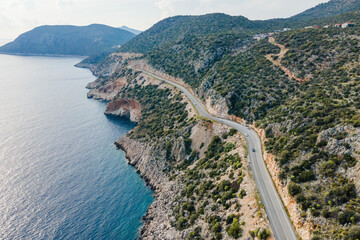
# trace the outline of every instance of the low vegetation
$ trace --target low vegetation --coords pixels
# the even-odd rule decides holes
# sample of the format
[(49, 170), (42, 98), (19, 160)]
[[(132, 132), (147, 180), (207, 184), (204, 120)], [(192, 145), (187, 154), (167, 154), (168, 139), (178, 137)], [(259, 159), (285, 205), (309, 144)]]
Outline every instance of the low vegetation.
[[(356, 143), (360, 142), (360, 66), (359, 62), (360, 46), (359, 42), (360, 30), (359, 10), (334, 16), (348, 8), (352, 9), (359, 2), (351, 0), (341, 2), (334, 0), (293, 18), (260, 22), (219, 14), (192, 17), (184, 16), (166, 19), (123, 46), (122, 51), (141, 52), (152, 66), (171, 75), (182, 78), (202, 100), (210, 99), (212, 103), (225, 102), (229, 109), (228, 113), (244, 119), (265, 130), (266, 140), (266, 151), (273, 154), (281, 172), (280, 179), (287, 187), (289, 195), (298, 203), (299, 216), (310, 224), (313, 239), (359, 239), (360, 201), (357, 191), (359, 183), (354, 174), (359, 154)], [(137, 98), (144, 108), (142, 120), (130, 136), (145, 142), (157, 142), (166, 156), (168, 167), (167, 172), (171, 181), (180, 178), (185, 187), (175, 202), (176, 206), (173, 210), (173, 226), (179, 230), (192, 229), (187, 239), (202, 239), (199, 222), (204, 221), (213, 239), (221, 239), (226, 235), (235, 239), (243, 236), (242, 224), (236, 212), (242, 207), (235, 201), (248, 196), (242, 185), (245, 172), (241, 157), (231, 153), (236, 144), (228, 141), (227, 137), (236, 134), (233, 130), (220, 136), (214, 137), (208, 147), (205, 156), (200, 159), (198, 150), (192, 149), (191, 126), (202, 120), (189, 117), (182, 96), (152, 85), (145, 86), (135, 85), (125, 90), (120, 97)], [(298, 29), (273, 34), (275, 40), (289, 49), (280, 63), (296, 75), (309, 81), (301, 83), (292, 80), (279, 68), (266, 59), (266, 54), (278, 54), (280, 49), (265, 38), (256, 42), (252, 37), (254, 33), (272, 31), (280, 27), (302, 27), (308, 24), (322, 26), (314, 29)], [(345, 29), (332, 27), (325, 29), (323, 25), (348, 21), (355, 23), (355, 27)], [(270, 235), (268, 229), (255, 229), (248, 233), (254, 238), (265, 239)], [(173, 154), (175, 148), (181, 141), (185, 149), (182, 159), (176, 159)], [(217, 213), (230, 209), (235, 212), (224, 217)], [(331, 16), (318, 19), (330, 9)], [(212, 213), (204, 220), (203, 216), (206, 211)]]
[[(346, 29), (338, 28), (301, 30), (290, 31), (275, 35), (275, 39), (289, 49), (281, 63), (301, 78), (309, 78), (309, 81), (301, 84), (289, 79), (284, 72), (266, 59), (264, 55), (279, 52), (279, 48), (271, 44), (265, 39), (255, 43), (248, 40), (238, 41), (243, 48), (234, 47), (234, 39), (223, 37), (225, 53), (218, 59), (206, 57), (196, 50), (200, 46), (206, 47), (205, 40), (194, 38), (184, 39), (171, 47), (153, 51), (146, 56), (154, 66), (173, 75), (181, 77), (188, 83), (205, 99), (210, 91), (213, 97), (226, 99), (229, 106), (229, 113), (251, 121), (255, 121), (257, 126), (265, 129), (267, 138), (266, 147), (267, 151), (275, 155), (278, 163), (282, 170), (280, 177), (288, 186), (289, 194), (294, 197), (302, 212), (301, 216), (306, 220), (312, 219), (314, 229), (313, 238), (336, 238), (349, 236), (350, 231), (355, 232), (353, 226), (357, 226), (360, 219), (360, 206), (355, 183), (348, 178), (346, 172), (357, 164), (355, 146), (348, 140), (353, 132), (336, 130), (341, 128), (355, 129), (360, 127), (360, 111), (359, 58), (360, 48), (358, 39), (359, 27)], [(208, 176), (212, 179), (217, 179), (230, 166), (236, 170), (236, 156), (219, 157), (217, 152), (212, 149), (226, 149), (220, 143), (220, 139), (213, 139), (205, 158), (199, 161), (194, 170), (201, 172), (197, 176)], [(191, 182), (189, 197), (195, 204), (207, 195), (209, 204), (216, 202), (221, 206), (210, 206), (215, 209), (229, 207), (229, 203), (234, 196), (241, 197), (244, 193), (232, 182), (223, 181), (216, 185), (212, 182), (208, 183), (214, 190), (210, 193), (203, 189), (199, 190), (202, 194), (198, 196), (193, 193), (197, 188), (191, 186), (203, 186), (196, 183)], [(177, 220), (184, 221), (184, 216), (188, 216), (186, 226), (191, 226), (190, 218), (197, 218), (199, 213), (195, 210), (189, 212), (188, 208), (179, 208)], [(211, 57), (216, 51), (222, 47), (208, 48)], [(210, 227), (215, 233), (219, 228), (215, 221)], [(328, 145), (332, 138), (336, 140), (338, 145)], [(209, 42), (215, 46), (222, 41), (222, 37), (218, 42)], [(185, 178), (192, 179), (193, 172)], [(234, 229), (230, 234), (239, 234)], [(188, 64), (182, 62), (182, 57)]]
[[(138, 124), (127, 136), (145, 144), (151, 144), (155, 160), (161, 165), (161, 169), (168, 177), (170, 181), (175, 181), (182, 186), (180, 192), (174, 193), (176, 197), (172, 208), (171, 225), (178, 230), (188, 233), (187, 239), (203, 239), (210, 235), (212, 239), (223, 239), (225, 235), (233, 239), (240, 239), (243, 235), (243, 228), (246, 222), (240, 222), (241, 216), (241, 208), (240, 201), (248, 195), (242, 185), (247, 169), (242, 165), (245, 161), (235, 150), (243, 145), (233, 141), (237, 132), (235, 129), (229, 129), (219, 136), (215, 135), (209, 143), (201, 160), (198, 151), (205, 146), (203, 145), (198, 149), (192, 149), (191, 129), (197, 124), (208, 125), (212, 126), (213, 123), (189, 116), (189, 112), (186, 108), (187, 104), (180, 93), (167, 88), (156, 85), (143, 85), (139, 72), (124, 69), (115, 74), (128, 78), (129, 85), (120, 92), (115, 98), (137, 99), (142, 107), (142, 117)], [(220, 213), (227, 216), (221, 217)]]

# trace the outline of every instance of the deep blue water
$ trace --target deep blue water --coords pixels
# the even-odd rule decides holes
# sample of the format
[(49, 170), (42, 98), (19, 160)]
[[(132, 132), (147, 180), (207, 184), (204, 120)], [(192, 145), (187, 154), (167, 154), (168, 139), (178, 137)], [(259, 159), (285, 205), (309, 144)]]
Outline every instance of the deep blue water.
[(127, 120), (107, 118), (103, 113), (106, 107), (105, 103), (87, 99), (85, 85), (95, 79), (88, 70), (73, 67), (80, 59), (70, 58), (29, 57), (0, 55), (0, 233), (0, 239), (134, 239), (141, 224), (141, 219), (152, 200), (152, 194), (132, 167), (127, 165), (123, 152), (116, 150), (112, 143), (135, 126)]

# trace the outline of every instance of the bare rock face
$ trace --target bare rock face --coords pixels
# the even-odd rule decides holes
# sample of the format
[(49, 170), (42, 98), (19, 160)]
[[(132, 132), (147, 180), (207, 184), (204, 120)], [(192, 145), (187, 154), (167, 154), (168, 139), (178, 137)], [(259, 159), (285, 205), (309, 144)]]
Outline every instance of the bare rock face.
[(355, 167), (346, 170), (346, 176), (351, 180), (352, 180), (356, 187), (357, 193), (360, 194), (360, 180), (359, 182), (360, 176), (360, 128), (356, 128), (350, 125), (345, 125), (339, 124), (339, 125), (321, 132), (318, 137), (317, 142), (324, 141), (327, 145), (323, 148), (332, 154), (337, 155), (341, 155), (348, 154), (356, 158), (358, 162)]
[(326, 142), (325, 150), (335, 155), (341, 155), (348, 154), (354, 156), (355, 158), (359, 158), (360, 142), (360, 128), (355, 128), (349, 125), (343, 125), (339, 124), (339, 125), (321, 132), (318, 137), (317, 142), (324, 141)]
[(205, 105), (209, 112), (214, 115), (224, 118), (228, 117), (227, 116), (228, 111), (229, 111), (227, 103), (225, 98), (222, 97), (213, 90), (209, 90), (206, 94), (206, 98)]
[(118, 99), (113, 101), (109, 102), (106, 108), (105, 114), (110, 115), (124, 117), (130, 118), (129, 119), (134, 122), (138, 122), (141, 118), (141, 106), (139, 102), (133, 99)]
[(92, 89), (88, 92), (87, 96), (88, 98), (92, 98), (96, 100), (110, 101), (114, 99), (121, 90), (127, 85), (127, 81), (125, 77), (105, 78), (100, 78), (100, 76), (97, 80), (87, 85), (87, 88)]

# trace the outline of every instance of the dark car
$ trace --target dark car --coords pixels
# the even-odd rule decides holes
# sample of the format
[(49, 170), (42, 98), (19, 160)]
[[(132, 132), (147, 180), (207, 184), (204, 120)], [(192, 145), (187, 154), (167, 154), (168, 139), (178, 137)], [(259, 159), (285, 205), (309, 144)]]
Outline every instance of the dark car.
[(252, 152), (255, 152), (255, 149), (253, 147)]

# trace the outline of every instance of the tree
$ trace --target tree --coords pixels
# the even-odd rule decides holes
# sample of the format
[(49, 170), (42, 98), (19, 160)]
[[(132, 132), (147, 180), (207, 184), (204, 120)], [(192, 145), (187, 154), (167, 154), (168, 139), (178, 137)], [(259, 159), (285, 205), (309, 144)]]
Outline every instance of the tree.
[(211, 229), (213, 232), (218, 233), (216, 232), (221, 232), (222, 227), (221, 226), (219, 222), (216, 222)]
[(301, 193), (302, 191), (301, 187), (293, 182), (290, 182), (288, 186), (288, 190), (290, 195), (295, 196)]
[(264, 240), (266, 239), (271, 235), (270, 230), (266, 229), (263, 229), (263, 230), (259, 232), (258, 237), (259, 239)]
[(338, 219), (339, 223), (343, 224), (350, 223), (355, 223), (357, 221), (358, 217), (354, 211), (350, 210), (346, 210), (338, 216)]
[(183, 217), (179, 217), (177, 221), (177, 229), (182, 230), (186, 228), (187, 226), (187, 219)]
[(334, 162), (330, 160), (331, 161), (324, 162), (320, 164), (319, 168), (320, 174), (322, 174), (324, 176), (328, 177), (333, 176), (336, 170), (336, 166), (335, 162)]
[(242, 230), (241, 230), (239, 222), (237, 218), (234, 218), (232, 223), (230, 227), (227, 229), (227, 233), (230, 234), (228, 235), (236, 239), (242, 236)]

